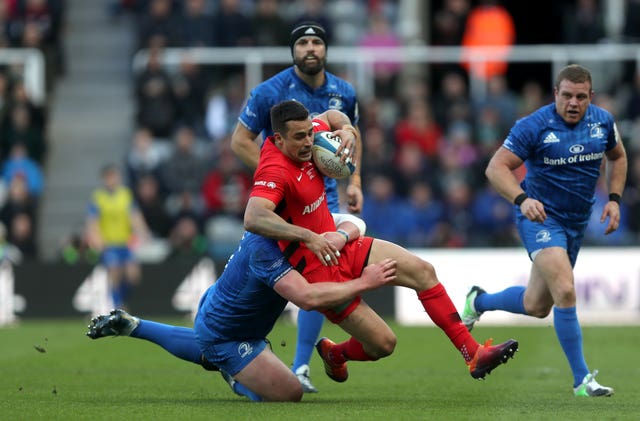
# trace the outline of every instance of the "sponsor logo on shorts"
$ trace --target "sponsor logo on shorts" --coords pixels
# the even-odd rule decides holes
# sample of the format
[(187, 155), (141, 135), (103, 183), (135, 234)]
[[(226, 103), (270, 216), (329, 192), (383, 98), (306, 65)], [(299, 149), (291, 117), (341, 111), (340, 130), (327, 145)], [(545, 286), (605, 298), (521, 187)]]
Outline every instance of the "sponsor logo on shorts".
[(239, 354), (241, 358), (245, 358), (247, 356), (252, 354), (253, 350), (252, 345), (247, 342), (242, 342), (238, 347), (238, 354)]
[(540, 230), (536, 235), (536, 242), (539, 243), (546, 243), (550, 241), (551, 239), (551, 233), (547, 230)]

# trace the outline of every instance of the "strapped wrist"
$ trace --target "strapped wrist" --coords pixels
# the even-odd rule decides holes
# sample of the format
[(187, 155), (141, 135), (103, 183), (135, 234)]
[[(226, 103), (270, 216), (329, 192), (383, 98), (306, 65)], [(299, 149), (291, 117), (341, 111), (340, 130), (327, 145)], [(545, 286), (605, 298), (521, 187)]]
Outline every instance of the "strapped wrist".
[(610, 193), (608, 197), (609, 199), (609, 201), (613, 201), (619, 204), (620, 204), (621, 197), (619, 194), (615, 193)]
[(515, 205), (520, 206), (528, 197), (528, 195), (527, 194), (523, 192), (517, 196), (516, 197), (513, 202)]
[(335, 231), (341, 234), (345, 237), (345, 242), (346, 244), (349, 240), (349, 233), (346, 231), (342, 229), (338, 229)]

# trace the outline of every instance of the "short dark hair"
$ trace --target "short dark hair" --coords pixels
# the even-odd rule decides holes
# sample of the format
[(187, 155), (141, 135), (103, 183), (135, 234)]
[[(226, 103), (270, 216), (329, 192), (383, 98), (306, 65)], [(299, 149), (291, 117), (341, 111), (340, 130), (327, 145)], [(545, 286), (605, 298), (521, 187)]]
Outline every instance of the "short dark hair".
[(105, 176), (111, 173), (120, 171), (118, 166), (114, 163), (108, 163), (104, 165), (103, 165), (100, 172), (101, 176)]
[(558, 74), (556, 78), (555, 85), (556, 90), (563, 80), (567, 80), (573, 83), (584, 83), (588, 82), (592, 88), (593, 87), (592, 78), (589, 70), (581, 65), (576, 64), (572, 64), (563, 68)]
[(289, 121), (302, 121), (309, 118), (309, 112), (304, 105), (297, 101), (293, 100), (286, 100), (288, 101), (283, 101), (273, 106), (270, 111), (270, 115), (272, 130), (275, 132), (284, 133), (286, 129), (286, 123)]

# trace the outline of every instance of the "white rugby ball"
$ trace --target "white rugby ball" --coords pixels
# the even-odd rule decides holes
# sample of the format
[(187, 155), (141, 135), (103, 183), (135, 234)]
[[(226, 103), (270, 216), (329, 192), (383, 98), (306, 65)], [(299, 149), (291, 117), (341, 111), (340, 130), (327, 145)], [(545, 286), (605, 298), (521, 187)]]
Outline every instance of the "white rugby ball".
[(314, 161), (320, 172), (329, 177), (339, 179), (345, 178), (353, 174), (356, 166), (349, 160), (343, 163), (340, 156), (336, 156), (335, 154), (342, 141), (339, 137), (335, 136), (330, 131), (322, 131), (314, 133), (314, 143), (312, 149)]

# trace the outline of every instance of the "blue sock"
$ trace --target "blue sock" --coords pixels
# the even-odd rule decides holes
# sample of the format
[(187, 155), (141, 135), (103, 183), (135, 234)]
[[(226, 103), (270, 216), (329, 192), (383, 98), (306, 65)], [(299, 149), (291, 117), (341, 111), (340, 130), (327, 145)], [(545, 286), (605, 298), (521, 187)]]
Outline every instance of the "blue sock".
[(192, 362), (201, 366), (201, 351), (196, 340), (194, 330), (190, 328), (168, 325), (141, 319), (139, 325), (129, 336), (147, 340), (160, 346), (173, 355), (184, 360)]
[(127, 303), (128, 299), (131, 294), (132, 289), (132, 285), (126, 279), (122, 279), (118, 287), (119, 291), (120, 298), (122, 303)]
[(262, 398), (258, 395), (247, 388), (247, 387), (236, 381), (233, 387), (233, 391), (238, 394), (241, 395), (245, 396), (251, 400), (251, 401), (260, 402), (262, 401)]
[(488, 293), (481, 294), (477, 296), (474, 303), (476, 311), (483, 312), (485, 311), (500, 310), (518, 314), (527, 314), (524, 307), (524, 295), (526, 288), (521, 286), (514, 286), (497, 293), (492, 294)]
[(114, 308), (122, 308), (122, 301), (120, 293), (119, 288), (111, 288), (111, 294)]
[(122, 307), (127, 305), (127, 301), (129, 300), (129, 296), (131, 295), (131, 284), (127, 280), (123, 278), (118, 285), (118, 296), (120, 301), (120, 305), (115, 308), (122, 308)]
[(574, 378), (574, 383), (573, 388), (582, 383), (583, 379), (589, 372), (583, 353), (581, 329), (577, 317), (575, 305), (574, 307), (564, 308), (554, 307), (554, 325), (557, 336), (561, 346), (569, 362)]
[(316, 311), (307, 311), (300, 309), (298, 314), (297, 339), (296, 352), (292, 369), (294, 371), (302, 365), (309, 364), (313, 351), (324, 321), (324, 315)]

